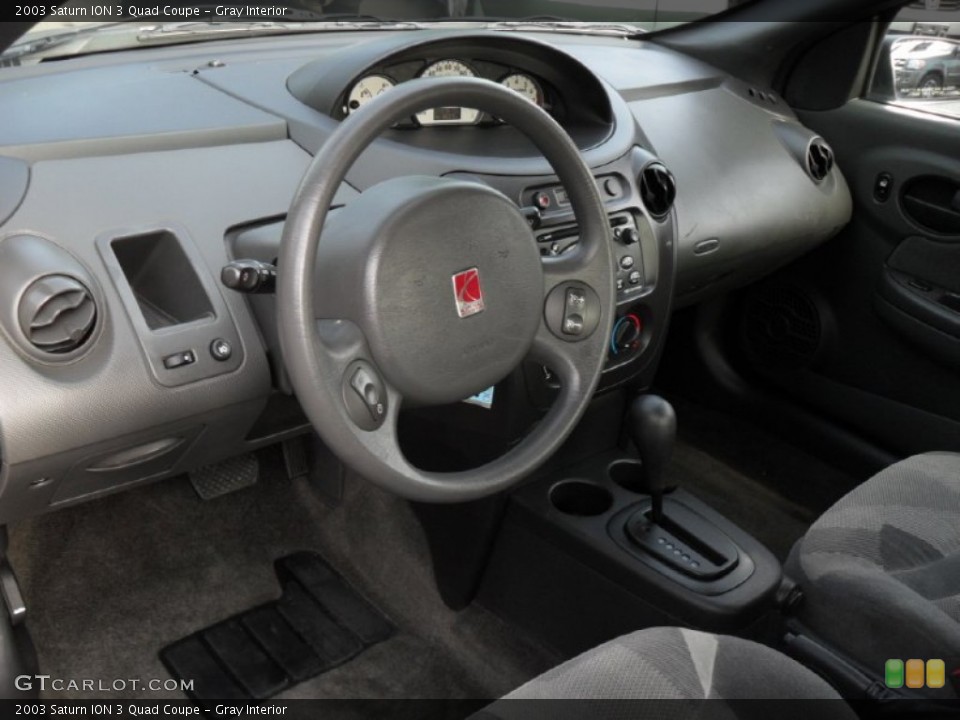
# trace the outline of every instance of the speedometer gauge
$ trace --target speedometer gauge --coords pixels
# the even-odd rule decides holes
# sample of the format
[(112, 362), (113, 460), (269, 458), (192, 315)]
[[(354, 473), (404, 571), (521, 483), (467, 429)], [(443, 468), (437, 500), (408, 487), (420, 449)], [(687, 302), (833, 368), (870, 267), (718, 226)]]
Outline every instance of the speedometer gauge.
[(348, 114), (353, 112), (376, 97), (393, 88), (396, 84), (389, 78), (382, 75), (369, 75), (359, 80), (351, 89), (347, 99), (346, 113)]
[(429, 65), (421, 72), (420, 77), (475, 77), (476, 73), (467, 65), (461, 61), (448, 59), (437, 61)]
[(514, 73), (507, 76), (500, 80), (500, 84), (515, 91), (538, 106), (543, 108), (544, 102), (544, 93), (539, 83), (531, 76), (521, 73)]
[[(425, 111), (417, 114), (417, 119), (421, 125), (467, 125), (476, 123), (480, 116), (480, 112), (474, 109), (454, 107), (443, 107)], [(462, 61), (451, 59), (443, 59), (430, 64), (420, 73), (420, 78), (457, 77), (476, 77), (476, 73)]]

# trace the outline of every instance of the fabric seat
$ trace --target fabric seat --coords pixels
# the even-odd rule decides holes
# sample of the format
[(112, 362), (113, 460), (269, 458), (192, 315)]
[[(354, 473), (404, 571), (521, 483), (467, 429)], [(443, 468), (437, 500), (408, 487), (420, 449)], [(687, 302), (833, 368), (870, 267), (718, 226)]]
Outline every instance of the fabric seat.
[[(929, 453), (907, 459), (884, 470), (840, 500), (815, 523), (793, 549), (786, 565), (786, 573), (800, 584), (805, 596), (798, 611), (799, 620), (817, 635), (877, 676), (882, 676), (886, 659), (944, 659), (948, 665), (960, 659), (960, 455), (952, 453)], [(948, 681), (948, 687), (934, 692), (941, 698), (956, 694)]]
[[(769, 718), (769, 707), (758, 703), (729, 704), (738, 700), (835, 700), (817, 705), (818, 720), (851, 720), (856, 717), (824, 680), (783, 654), (755, 642), (686, 629), (665, 627), (643, 630), (611, 641), (567, 662), (524, 685), (475, 716), (479, 718), (629, 718), (754, 717), (753, 712)], [(795, 716), (779, 705), (777, 717), (809, 718), (811, 707), (795, 707)], [(698, 701), (706, 699), (728, 702), (637, 704), (633, 700), (675, 700)], [(582, 703), (514, 702), (549, 700), (586, 701)]]

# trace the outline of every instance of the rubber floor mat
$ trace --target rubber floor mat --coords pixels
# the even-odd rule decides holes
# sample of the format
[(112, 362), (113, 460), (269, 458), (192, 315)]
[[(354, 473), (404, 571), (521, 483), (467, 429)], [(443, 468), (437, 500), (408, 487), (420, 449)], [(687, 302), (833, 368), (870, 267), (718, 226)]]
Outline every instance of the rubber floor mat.
[(290, 687), (345, 663), (369, 647), (390, 637), (394, 631), (393, 625), (344, 581), (321, 557), (313, 553), (302, 552), (277, 560), (275, 567), (283, 592), (277, 601), (260, 606), (200, 631), (163, 649), (159, 657), (174, 678), (193, 682), (192, 698), (199, 700), (226, 700), (267, 699)]

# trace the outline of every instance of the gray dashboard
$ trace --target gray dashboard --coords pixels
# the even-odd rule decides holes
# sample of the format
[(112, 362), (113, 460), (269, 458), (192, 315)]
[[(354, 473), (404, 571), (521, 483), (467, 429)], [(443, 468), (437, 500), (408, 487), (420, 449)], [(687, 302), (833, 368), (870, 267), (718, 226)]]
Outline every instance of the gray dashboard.
[[(350, 81), (394, 57), (425, 58), (464, 52), (544, 75), (573, 112), (560, 117), (599, 178), (617, 177), (621, 190), (608, 198), (610, 217), (626, 218), (638, 228), (643, 261), (651, 266), (643, 291), (623, 299), (624, 312), (643, 306), (656, 330), (633, 357), (611, 364), (611, 383), (654, 370), (671, 309), (747, 283), (831, 237), (850, 219), (850, 195), (839, 171), (813, 179), (806, 160), (813, 137), (779, 98), (652, 43), (593, 37), (421, 31), (330, 34), (149, 49), (0, 70), (0, 189), (0, 255), (21, 272), (20, 290), (57, 270), (7, 242), (14, 237), (31, 236), (63, 253), (65, 268), (75, 261), (98, 310), (94, 339), (63, 357), (36, 359), (13, 315), (20, 291), (0, 295), (0, 388), (0, 523), (203, 465), (284, 438), (302, 425), (262, 423), (283, 384), (269, 298), (252, 301), (219, 285), (220, 268), (238, 252), (272, 259), (285, 211), (311, 156), (338, 124), (334, 103), (307, 104), (291, 92), (289, 78), (308, 71), (317, 97), (340, 99)], [(555, 191), (551, 168), (510, 127), (392, 129), (359, 159), (337, 201), (399, 174), (458, 175), (492, 185), (525, 206), (534, 192)], [(663, 162), (677, 179), (677, 200), (668, 217), (650, 217), (636, 186), (638, 174), (653, 162)], [(543, 214), (546, 229), (567, 230), (573, 216), (556, 200)], [(210, 357), (213, 342), (229, 344), (229, 359)], [(184, 366), (167, 367), (188, 351), (194, 358)]]

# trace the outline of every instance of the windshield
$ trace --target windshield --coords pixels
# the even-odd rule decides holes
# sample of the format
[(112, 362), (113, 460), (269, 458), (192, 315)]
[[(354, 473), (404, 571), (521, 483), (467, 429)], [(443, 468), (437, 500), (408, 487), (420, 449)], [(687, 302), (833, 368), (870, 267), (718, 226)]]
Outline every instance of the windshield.
[(169, 42), (200, 41), (214, 37), (369, 29), (417, 29), (438, 23), (477, 24), (492, 29), (616, 34), (627, 35), (654, 31), (693, 21), (718, 13), (750, 0), (284, 0), (265, 6), (253, 6), (240, 2), (211, 3), (207, 2), (157, 5), (151, 3), (108, 5), (82, 0), (70, 0), (33, 27), (3, 54), (3, 66)]

